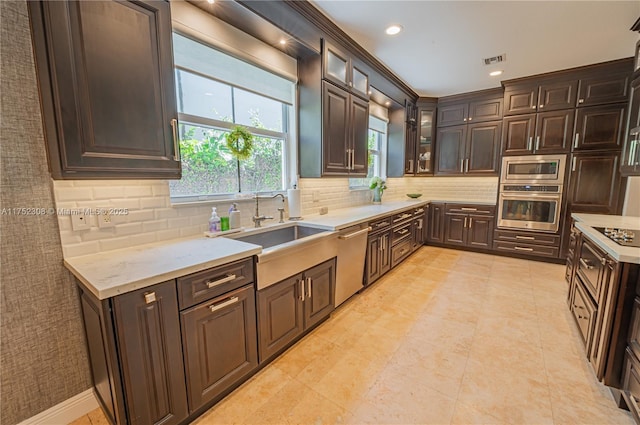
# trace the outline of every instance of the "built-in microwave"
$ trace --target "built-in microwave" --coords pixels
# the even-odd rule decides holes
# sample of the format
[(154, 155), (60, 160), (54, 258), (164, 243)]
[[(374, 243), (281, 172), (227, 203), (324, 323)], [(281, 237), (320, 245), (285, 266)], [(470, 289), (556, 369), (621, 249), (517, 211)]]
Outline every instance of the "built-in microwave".
[(528, 156), (521, 156), (503, 157), (502, 161), (501, 176), (500, 182), (503, 184), (514, 183), (523, 183), (525, 182), (533, 184), (538, 183), (562, 185), (564, 179), (566, 163), (566, 155), (532, 155)]

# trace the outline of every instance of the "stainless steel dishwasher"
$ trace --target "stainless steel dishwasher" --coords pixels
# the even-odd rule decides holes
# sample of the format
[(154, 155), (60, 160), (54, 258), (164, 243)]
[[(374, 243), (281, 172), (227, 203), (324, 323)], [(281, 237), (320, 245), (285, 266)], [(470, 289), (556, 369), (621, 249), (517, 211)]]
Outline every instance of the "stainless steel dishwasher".
[(335, 306), (337, 307), (354, 294), (363, 288), (363, 277), (365, 260), (367, 245), (367, 236), (370, 229), (367, 224), (363, 224), (349, 227), (340, 231), (338, 238), (335, 301)]

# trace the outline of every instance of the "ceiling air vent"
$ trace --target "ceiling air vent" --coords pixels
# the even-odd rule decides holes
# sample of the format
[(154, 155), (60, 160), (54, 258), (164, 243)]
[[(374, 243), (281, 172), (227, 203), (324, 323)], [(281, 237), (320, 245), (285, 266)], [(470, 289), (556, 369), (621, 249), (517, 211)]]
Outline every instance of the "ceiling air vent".
[(506, 60), (506, 54), (502, 54), (500, 55), (483, 59), (483, 64), (486, 65), (491, 65), (496, 64), (502, 62)]

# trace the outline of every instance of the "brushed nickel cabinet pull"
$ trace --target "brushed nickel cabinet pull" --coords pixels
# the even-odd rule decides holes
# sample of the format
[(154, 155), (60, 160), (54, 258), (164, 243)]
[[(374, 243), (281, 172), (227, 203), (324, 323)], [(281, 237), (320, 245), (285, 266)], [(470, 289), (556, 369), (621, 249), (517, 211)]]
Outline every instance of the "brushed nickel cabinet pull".
[(531, 252), (533, 251), (533, 248), (523, 247), (515, 246), (514, 248), (515, 250)]
[(539, 150), (540, 142), (540, 136), (537, 136), (536, 139), (536, 145), (535, 150), (537, 151)]
[(575, 157), (573, 157), (572, 160), (572, 172), (575, 172), (576, 170), (576, 162), (577, 158)]
[(594, 269), (594, 266), (590, 264), (585, 260), (582, 258), (579, 259), (580, 264), (582, 264), (584, 268), (586, 268), (588, 270)]
[(206, 282), (206, 284), (208, 288), (212, 288), (217, 286), (231, 281), (237, 278), (235, 274), (229, 274), (225, 277), (217, 280), (210, 280)]
[(461, 159), (460, 164), (460, 171), (461, 173), (464, 172), (464, 159)]
[(212, 313), (230, 305), (235, 304), (240, 299), (236, 296), (229, 299), (219, 304), (215, 304), (210, 306), (209, 308)]
[(578, 147), (579, 139), (579, 133), (576, 133), (574, 139), (574, 148), (577, 148)]
[(149, 293), (145, 293), (144, 296), (145, 302), (146, 304), (150, 304), (157, 301), (155, 292), (151, 292)]
[(469, 223), (468, 227), (471, 228), (472, 226), (472, 217), (469, 217)]
[(584, 103), (584, 99), (579, 99), (578, 102), (580, 104)]
[(526, 236), (516, 235), (515, 237), (516, 239), (527, 240), (535, 240), (535, 237)]
[(312, 296), (312, 289), (311, 291), (312, 285), (312, 279), (313, 278), (309, 277), (307, 279), (307, 297), (310, 299)]
[(465, 161), (465, 172), (468, 172), (469, 170), (469, 159), (468, 157)]
[(305, 299), (304, 279), (303, 279), (299, 281), (300, 284), (301, 300), (302, 301), (306, 300)]
[(473, 212), (477, 211), (477, 208), (461, 207), (460, 210), (465, 211), (475, 211)]
[(469, 217), (465, 217), (464, 220), (464, 222), (463, 227), (466, 228), (467, 226), (467, 218)]
[(172, 128), (172, 134), (174, 149), (174, 160), (176, 161), (180, 161), (180, 150), (179, 145), (178, 128), (178, 123), (177, 119), (173, 118), (175, 119), (171, 119), (170, 124)]
[(533, 138), (534, 137), (530, 136), (528, 141), (528, 145), (527, 150), (530, 151), (532, 150), (533, 146)]

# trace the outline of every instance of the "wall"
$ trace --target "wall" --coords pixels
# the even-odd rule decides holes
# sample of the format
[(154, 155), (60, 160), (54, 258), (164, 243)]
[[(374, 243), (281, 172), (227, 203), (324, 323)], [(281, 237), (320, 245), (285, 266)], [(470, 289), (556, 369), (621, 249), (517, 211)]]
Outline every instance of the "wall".
[[(71, 215), (58, 214), (61, 239), (65, 258), (84, 255), (178, 238), (200, 236), (206, 229), (212, 206), (217, 206), (219, 215), (226, 215), (232, 201), (207, 202), (196, 205), (171, 206), (167, 181), (129, 180), (125, 181), (54, 181), (56, 207), (60, 209), (77, 210), (89, 208), (122, 208), (128, 210), (128, 214), (113, 216), (114, 227), (98, 228), (96, 216), (88, 216), (93, 227), (89, 230), (73, 231), (71, 221)], [(495, 203), (498, 183), (498, 178), (456, 177), (432, 178), (397, 178), (388, 180), (388, 190), (384, 192), (383, 201), (407, 199), (406, 193), (424, 193), (423, 199), (487, 202)], [(366, 204), (371, 201), (371, 192), (367, 190), (349, 190), (348, 179), (342, 178), (300, 179), (303, 216), (317, 214), (322, 206), (330, 210)], [(252, 218), (256, 203), (250, 199), (235, 200), (241, 212), (242, 226), (253, 227)], [(260, 201), (260, 213), (278, 218), (277, 208), (283, 205), (279, 199)], [(284, 210), (288, 211), (287, 203)]]
[(636, 176), (637, 177), (629, 177), (627, 181), (626, 193), (623, 208), (622, 214), (626, 216), (633, 216), (640, 217), (640, 177)]
[(63, 266), (58, 223), (54, 215), (8, 215), (6, 209), (25, 207), (39, 207), (48, 208), (54, 205), (51, 180), (48, 171), (30, 37), (26, 1), (0, 1), (1, 110), (0, 153), (1, 180), (0, 187), (0, 207), (6, 212), (0, 216), (0, 229), (2, 248), (0, 252), (1, 289), (0, 308), (0, 424), (15, 424), (90, 388), (90, 380), (77, 292), (73, 279)]

